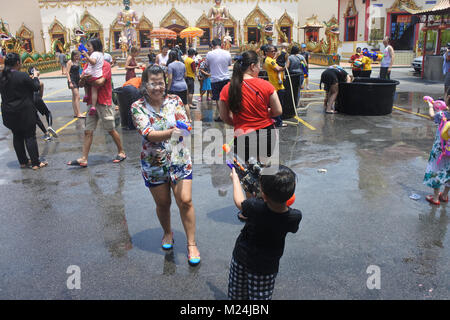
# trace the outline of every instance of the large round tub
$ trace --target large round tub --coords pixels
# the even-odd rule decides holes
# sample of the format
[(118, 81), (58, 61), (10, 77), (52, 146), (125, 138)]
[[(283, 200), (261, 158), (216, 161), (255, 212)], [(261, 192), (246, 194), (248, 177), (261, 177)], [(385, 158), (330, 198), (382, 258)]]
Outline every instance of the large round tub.
[(395, 80), (385, 80), (377, 78), (355, 78), (352, 83), (339, 83), (339, 92), (335, 107), (338, 112), (351, 115), (386, 115), (392, 113), (392, 111), (396, 86), (399, 85), (399, 81)]

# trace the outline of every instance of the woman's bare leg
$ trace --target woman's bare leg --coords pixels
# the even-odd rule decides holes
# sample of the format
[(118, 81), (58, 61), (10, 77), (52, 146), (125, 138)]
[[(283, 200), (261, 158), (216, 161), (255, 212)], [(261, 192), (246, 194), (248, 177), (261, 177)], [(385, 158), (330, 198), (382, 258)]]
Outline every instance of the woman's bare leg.
[(188, 254), (191, 256), (199, 256), (199, 251), (196, 245), (195, 233), (196, 225), (195, 212), (194, 207), (192, 201), (192, 180), (180, 180), (176, 185), (172, 186), (175, 199), (180, 211), (180, 215), (186, 235), (188, 247)]
[(164, 233), (163, 240), (164, 243), (171, 243), (172, 241), (171, 217), (170, 214), (171, 198), (169, 182), (158, 186), (150, 188), (150, 191), (153, 197), (156, 204), (156, 212), (160, 223)]

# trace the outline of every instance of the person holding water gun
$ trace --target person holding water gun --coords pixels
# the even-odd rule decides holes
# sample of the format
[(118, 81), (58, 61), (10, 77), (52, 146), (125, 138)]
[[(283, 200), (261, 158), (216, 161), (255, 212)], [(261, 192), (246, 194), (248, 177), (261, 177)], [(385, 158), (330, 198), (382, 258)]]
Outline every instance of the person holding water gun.
[(363, 64), (362, 59), (361, 48), (359, 47), (357, 48), (356, 49), (356, 53), (350, 57), (349, 62), (352, 66), (352, 73), (354, 77), (360, 77), (361, 75), (362, 68)]
[(96, 108), (98, 97), (98, 88), (95, 86), (89, 84), (101, 78), (103, 74), (102, 71), (104, 59), (103, 48), (102, 42), (96, 38), (88, 40), (86, 48), (83, 44), (79, 44), (79, 50), (86, 59), (87, 59), (88, 63), (86, 68), (82, 73), (89, 76), (88, 83), (91, 87), (91, 93), (92, 105), (89, 111), (89, 115), (93, 115), (97, 112)]
[(190, 266), (197, 266), (200, 262), (200, 253), (197, 247), (195, 235), (195, 212), (192, 200), (192, 164), (189, 147), (178, 139), (183, 135), (183, 129), (177, 128), (177, 121), (188, 124), (188, 118), (183, 104), (180, 98), (175, 95), (167, 94), (166, 75), (164, 69), (160, 66), (155, 64), (144, 71), (142, 77), (141, 92), (144, 97), (131, 105), (132, 118), (139, 133), (142, 137), (141, 164), (141, 172), (145, 185), (149, 190), (156, 204), (156, 213), (164, 233), (161, 242), (162, 250), (172, 250), (174, 243), (174, 238), (171, 225), (170, 209), (172, 192), (180, 212), (181, 219), (185, 230), (187, 242), (187, 259)]
[(234, 167), (230, 175), (233, 185), (233, 196), (235, 205), (246, 219), (246, 223), (236, 241), (230, 265), (228, 288), (228, 299), (233, 300), (271, 300), (279, 267), (279, 263), (284, 251), (286, 234), (290, 232), (297, 233), (303, 214), (298, 210), (290, 207), (285, 203), (295, 194), (296, 180), (296, 175), (290, 168), (280, 165), (272, 175), (261, 175), (260, 182), (262, 198), (245, 198), (239, 178)]
[[(234, 126), (234, 142), (235, 154), (237, 150), (238, 143), (245, 145), (245, 154), (239, 156), (246, 161), (252, 156), (263, 162), (265, 157), (271, 156), (275, 140), (279, 137), (274, 125), (273, 118), (282, 115), (282, 108), (275, 88), (271, 83), (258, 77), (260, 69), (259, 57), (255, 51), (247, 51), (242, 53), (234, 64), (231, 82), (222, 89), (220, 96), (219, 106), (220, 116), (226, 124)], [(260, 154), (260, 142), (267, 142), (267, 154)], [(257, 134), (257, 142), (256, 146), (249, 143), (249, 135)]]
[(368, 50), (367, 48), (363, 48), (362, 53), (363, 51), (362, 61), (363, 65), (362, 70), (360, 74), (360, 77), (363, 77), (370, 78), (372, 71), (372, 60), (364, 54), (364, 52), (368, 52)]
[[(426, 200), (433, 205), (440, 205), (441, 202), (448, 202), (448, 194), (450, 190), (450, 157), (446, 155), (445, 148), (448, 144), (448, 133), (450, 114), (447, 107), (444, 102), (439, 100), (435, 101), (427, 96), (423, 98), (429, 104), (429, 114), (438, 126), (435, 135), (435, 139), (430, 154), (424, 177), (423, 183), (433, 189), (434, 193), (431, 195), (426, 196)], [(439, 192), (442, 186), (444, 186), (443, 192)]]

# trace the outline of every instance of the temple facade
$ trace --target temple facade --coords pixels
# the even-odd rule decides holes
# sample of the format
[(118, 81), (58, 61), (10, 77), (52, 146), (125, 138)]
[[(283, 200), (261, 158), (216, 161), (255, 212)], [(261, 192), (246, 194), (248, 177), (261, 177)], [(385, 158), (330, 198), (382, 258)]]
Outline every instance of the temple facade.
[[(356, 47), (367, 47), (375, 49), (383, 49), (382, 41), (385, 36), (390, 37), (392, 46), (399, 53), (396, 57), (397, 62), (402, 64), (403, 62), (397, 59), (404, 59), (403, 63), (408, 65), (414, 56), (420, 54), (421, 48), (421, 38), (420, 33), (424, 25), (420, 18), (409, 13), (407, 10), (429, 9), (436, 5), (437, 0), (338, 0), (338, 17), (340, 28), (340, 36), (341, 46), (340, 53), (344, 56), (348, 56), (355, 51)], [(436, 42), (436, 35), (430, 34), (430, 42), (427, 47), (427, 52), (432, 48), (428, 48), (434, 40), (434, 46), (438, 45)], [(450, 29), (442, 36), (450, 41)]]
[[(261, 36), (258, 26), (276, 22), (278, 28), (274, 28), (274, 43), (279, 43), (286, 39), (290, 42), (294, 41), (299, 42), (304, 42), (304, 32), (299, 28), (305, 23), (306, 19), (316, 13), (320, 21), (327, 21), (337, 14), (337, 2), (333, 0), (322, 1), (319, 10), (316, 0), (228, 0), (221, 3), (228, 9), (229, 17), (225, 22), (225, 28), (232, 39), (232, 44), (236, 46), (246, 43), (258, 43)], [(120, 46), (119, 41), (122, 27), (118, 22), (118, 14), (124, 7), (122, 0), (39, 0), (40, 15), (42, 22), (43, 39), (48, 49), (54, 39), (60, 39), (63, 43), (70, 39), (70, 30), (80, 24), (87, 32), (94, 33), (101, 39), (109, 50), (118, 50)], [(152, 28), (165, 27), (178, 33), (185, 28), (195, 26), (204, 30), (204, 36), (195, 40), (196, 45), (207, 45), (212, 38), (212, 24), (207, 15), (211, 7), (216, 3), (212, 0), (130, 0), (130, 6), (137, 14), (139, 22), (136, 26), (138, 45), (142, 48), (157, 45), (148, 38)], [(287, 38), (283, 38), (279, 35), (281, 30)], [(324, 30), (319, 36), (324, 37)]]

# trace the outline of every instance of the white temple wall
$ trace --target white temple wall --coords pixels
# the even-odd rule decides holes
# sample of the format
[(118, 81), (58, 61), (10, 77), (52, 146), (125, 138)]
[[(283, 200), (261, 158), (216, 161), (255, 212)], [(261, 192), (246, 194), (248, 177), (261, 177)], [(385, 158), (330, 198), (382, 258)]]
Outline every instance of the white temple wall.
[(0, 18), (7, 22), (9, 26), (9, 31), (15, 36), (17, 31), (19, 30), (23, 23), (28, 28), (34, 32), (34, 48), (36, 52), (44, 52), (44, 45), (41, 34), (42, 25), (38, 1), (22, 0), (15, 0), (8, 4), (2, 4), (0, 12)]
[[(254, 8), (258, 5), (272, 20), (279, 19), (286, 11), (294, 21), (292, 36), (293, 41), (304, 42), (304, 35), (303, 30), (298, 30), (296, 26), (305, 24), (307, 18), (311, 17), (314, 14), (318, 15), (320, 21), (328, 21), (333, 15), (337, 16), (337, 0), (262, 0), (258, 1), (252, 0), (231, 0), (223, 3), (229, 9), (230, 13), (240, 24), (243, 29), (244, 20)], [(184, 3), (184, 1), (166, 2), (154, 4), (136, 4), (132, 2), (131, 8), (136, 11), (139, 18), (143, 14), (153, 23), (154, 27), (158, 27), (160, 22), (169, 11), (173, 7), (183, 15), (189, 22), (191, 26), (195, 26), (196, 21), (203, 13), (207, 14), (209, 10), (215, 3), (211, 0), (203, 0), (201, 1), (189, 0)], [(77, 6), (76, 4), (84, 4), (88, 3), (92, 4), (94, 1), (61, 2), (66, 5), (66, 9), (62, 5), (58, 7), (45, 6), (45, 1), (41, 1), (41, 7), (42, 27), (46, 36), (47, 46), (49, 49), (50, 43), (50, 38), (48, 34), (48, 29), (56, 17), (65, 27), (73, 28), (76, 24), (76, 14), (81, 17), (85, 9), (82, 5)], [(116, 17), (119, 11), (123, 9), (122, 1), (119, 1), (117, 5), (91, 5), (86, 8), (90, 14), (98, 20), (102, 24), (103, 28), (104, 38), (109, 38), (109, 29), (111, 24)], [(324, 29), (323, 28), (320, 32), (320, 38), (324, 38)], [(276, 30), (274, 34), (276, 37)]]

